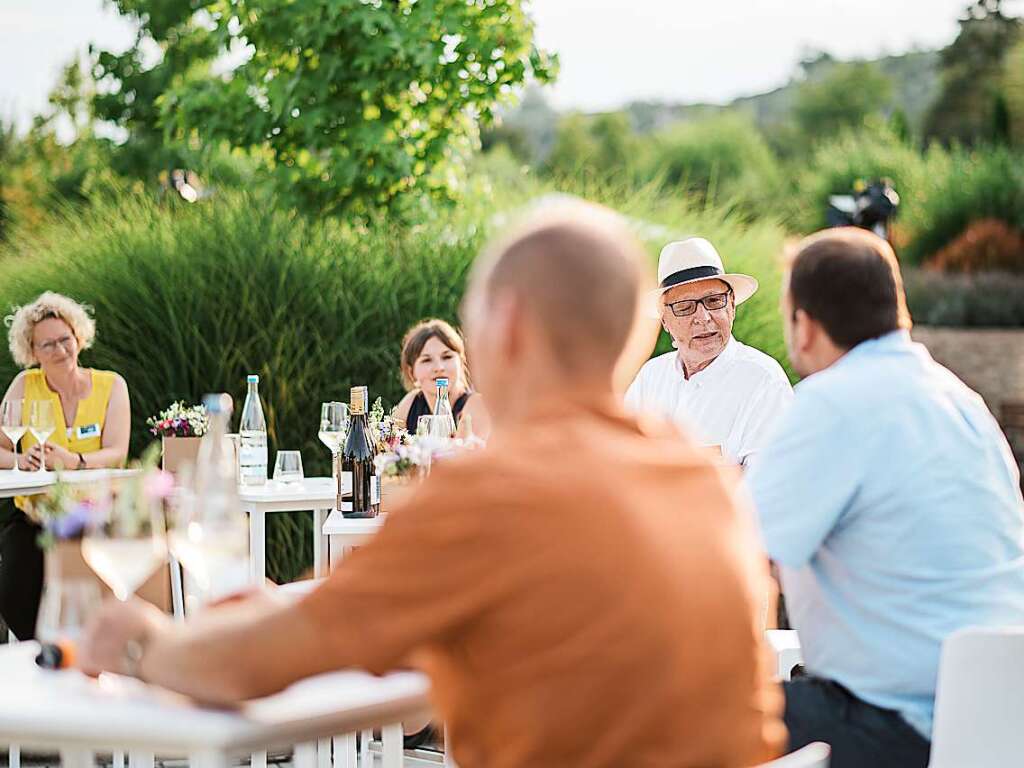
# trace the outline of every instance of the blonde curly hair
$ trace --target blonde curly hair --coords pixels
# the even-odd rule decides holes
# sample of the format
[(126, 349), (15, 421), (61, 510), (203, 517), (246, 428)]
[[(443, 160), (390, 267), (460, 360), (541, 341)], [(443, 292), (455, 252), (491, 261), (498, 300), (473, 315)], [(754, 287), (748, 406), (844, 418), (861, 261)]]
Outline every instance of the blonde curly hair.
[(33, 334), (36, 324), (46, 319), (53, 318), (62, 320), (70, 327), (76, 338), (80, 350), (89, 349), (95, 337), (96, 329), (91, 307), (81, 304), (66, 296), (54, 292), (46, 291), (31, 303), (20, 307), (14, 307), (12, 313), (5, 317), (5, 324), (8, 328), (9, 348), (14, 361), (23, 368), (29, 368), (39, 363), (33, 351)]

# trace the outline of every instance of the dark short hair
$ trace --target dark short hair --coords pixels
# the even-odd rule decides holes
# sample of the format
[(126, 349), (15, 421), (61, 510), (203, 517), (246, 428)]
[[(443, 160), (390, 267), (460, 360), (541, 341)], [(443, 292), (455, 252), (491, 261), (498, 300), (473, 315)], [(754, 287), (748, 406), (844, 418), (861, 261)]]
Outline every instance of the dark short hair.
[(834, 343), (841, 348), (850, 349), (860, 343), (899, 329), (909, 329), (911, 325), (897, 259), (889, 243), (866, 230), (852, 227), (823, 230), (801, 242), (790, 264), (789, 293), (793, 311), (802, 310), (821, 325)]

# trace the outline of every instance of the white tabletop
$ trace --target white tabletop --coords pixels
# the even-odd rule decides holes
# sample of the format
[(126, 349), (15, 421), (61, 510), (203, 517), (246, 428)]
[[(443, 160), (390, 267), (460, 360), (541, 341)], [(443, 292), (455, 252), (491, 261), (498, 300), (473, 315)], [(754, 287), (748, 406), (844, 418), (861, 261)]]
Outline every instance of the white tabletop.
[(3, 694), (0, 698), (0, 741), (45, 748), (98, 748), (144, 749), (172, 754), (212, 749), (239, 753), (293, 744), (388, 724), (428, 712), (428, 679), (418, 672), (402, 672), (380, 677), (354, 671), (329, 673), (304, 680), (276, 695), (246, 703), (237, 712), (201, 708), (186, 698), (129, 678), (105, 675), (96, 681), (71, 670), (56, 672), (39, 669), (32, 661), (39, 648), (35, 642), (26, 642), (0, 648), (0, 678), (3, 682)]
[(239, 498), (244, 503), (266, 503), (297, 502), (326, 505), (333, 508), (337, 498), (337, 486), (332, 477), (309, 477), (297, 483), (284, 484), (269, 480), (262, 486), (239, 486)]
[(385, 518), (382, 514), (374, 518), (345, 518), (339, 510), (332, 510), (325, 523), (321, 532), (325, 535), (371, 536), (378, 532)]
[(73, 483), (89, 483), (130, 476), (137, 474), (142, 470), (134, 469), (94, 469), (61, 472), (51, 471), (26, 471), (0, 470), (0, 499), (14, 496), (40, 494), (55, 484), (59, 475), (64, 482)]

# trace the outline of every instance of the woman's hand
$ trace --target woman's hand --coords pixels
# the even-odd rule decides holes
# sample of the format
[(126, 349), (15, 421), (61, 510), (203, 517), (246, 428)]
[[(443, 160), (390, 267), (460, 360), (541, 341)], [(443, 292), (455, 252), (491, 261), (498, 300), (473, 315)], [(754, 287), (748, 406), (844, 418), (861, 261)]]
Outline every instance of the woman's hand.
[(47, 443), (45, 446), (47, 468), (54, 469), (74, 470), (78, 468), (79, 462), (79, 455), (68, 450), (60, 446)]
[(39, 470), (43, 459), (43, 446), (37, 443), (31, 447), (27, 453), (20, 456), (19, 459), (20, 465), (23, 469), (34, 470)]

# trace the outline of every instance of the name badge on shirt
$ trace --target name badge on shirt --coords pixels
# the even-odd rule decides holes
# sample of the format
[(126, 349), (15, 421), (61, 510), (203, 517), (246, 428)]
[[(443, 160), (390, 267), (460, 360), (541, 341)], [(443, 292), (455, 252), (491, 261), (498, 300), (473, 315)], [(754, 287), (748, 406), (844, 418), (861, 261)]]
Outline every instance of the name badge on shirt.
[(81, 440), (87, 439), (93, 437), (97, 437), (101, 435), (100, 426), (97, 422), (93, 424), (80, 426), (76, 430), (76, 439)]

